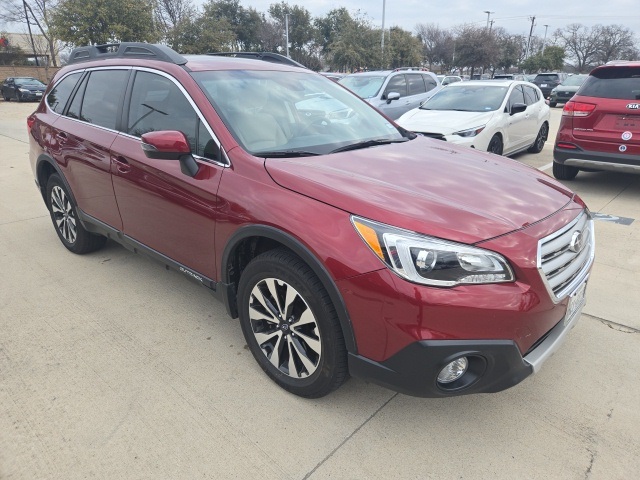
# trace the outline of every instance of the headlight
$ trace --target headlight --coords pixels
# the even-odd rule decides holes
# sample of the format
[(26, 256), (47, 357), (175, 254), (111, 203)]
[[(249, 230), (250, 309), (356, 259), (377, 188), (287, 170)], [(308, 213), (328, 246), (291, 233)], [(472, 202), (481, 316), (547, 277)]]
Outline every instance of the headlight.
[(486, 125), (481, 126), (455, 132), (452, 134), (457, 135), (463, 137), (474, 137), (484, 130), (484, 129)]
[(29, 90), (28, 89), (18, 88), (19, 91), (23, 93), (29, 93)]
[(554, 88), (551, 90), (551, 94), (555, 94), (557, 90), (558, 89)]
[(448, 287), (464, 284), (484, 284), (510, 282), (514, 280), (514, 275), (507, 261), (499, 254), (479, 248), (447, 241), (400, 229), (354, 216), (352, 216), (352, 222), (358, 233), (376, 256), (398, 275), (412, 282), (433, 286)]

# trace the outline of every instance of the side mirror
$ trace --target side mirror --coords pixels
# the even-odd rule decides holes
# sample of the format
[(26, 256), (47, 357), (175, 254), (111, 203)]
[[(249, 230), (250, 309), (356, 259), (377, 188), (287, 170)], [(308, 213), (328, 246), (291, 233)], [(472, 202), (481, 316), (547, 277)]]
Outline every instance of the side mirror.
[(141, 146), (144, 153), (149, 159), (168, 160), (179, 160), (182, 173), (191, 177), (193, 177), (198, 173), (199, 167), (193, 156), (186, 136), (180, 131), (169, 131), (156, 131), (143, 134), (141, 138), (142, 142)]
[(515, 114), (524, 112), (527, 108), (527, 105), (522, 103), (517, 103), (512, 105), (510, 111), (510, 115), (515, 115)]
[(400, 98), (400, 93), (396, 92), (389, 92), (386, 96), (386, 103), (389, 104), (394, 100), (399, 100)]

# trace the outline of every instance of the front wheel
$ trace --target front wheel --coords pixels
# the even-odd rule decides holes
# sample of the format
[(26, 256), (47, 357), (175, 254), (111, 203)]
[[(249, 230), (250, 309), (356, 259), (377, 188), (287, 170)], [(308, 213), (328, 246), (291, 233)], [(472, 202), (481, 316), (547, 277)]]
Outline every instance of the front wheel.
[(497, 134), (495, 134), (491, 139), (488, 146), (488, 152), (493, 153), (497, 155), (502, 155), (503, 151), (503, 143), (501, 137)]
[(532, 153), (536, 153), (536, 154), (541, 152), (548, 137), (548, 133), (549, 129), (548, 125), (545, 122), (541, 127), (535, 140), (533, 144), (529, 147), (528, 152)]
[(556, 179), (563, 180), (572, 180), (578, 175), (579, 169), (575, 167), (558, 163), (554, 161), (553, 164), (553, 174)]
[(286, 250), (279, 249), (266, 252), (253, 259), (242, 273), (238, 291), (238, 308), (241, 325), (245, 339), (255, 359), (268, 376), (285, 390), (303, 397), (316, 398), (324, 396), (339, 387), (348, 377), (346, 348), (336, 311), (322, 283), (310, 268), (299, 258)]
[(80, 254), (88, 253), (102, 248), (106, 242), (106, 237), (94, 234), (86, 230), (79, 221), (75, 204), (66, 187), (58, 175), (54, 174), (49, 177), (47, 184), (47, 204), (53, 224), (60, 239), (64, 246), (73, 253)]
[(16, 91), (14, 95), (14, 97), (17, 102), (21, 102), (21, 98), (18, 91)]

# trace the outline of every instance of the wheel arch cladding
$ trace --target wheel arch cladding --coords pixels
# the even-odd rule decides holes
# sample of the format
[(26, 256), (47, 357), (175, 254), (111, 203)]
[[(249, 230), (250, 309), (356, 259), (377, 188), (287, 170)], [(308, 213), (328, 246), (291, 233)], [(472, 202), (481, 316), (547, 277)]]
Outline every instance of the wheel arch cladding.
[(237, 285), (242, 272), (248, 263), (259, 254), (277, 248), (286, 248), (305, 262), (318, 277), (329, 295), (338, 315), (347, 350), (351, 353), (357, 353), (357, 347), (350, 319), (343, 299), (335, 283), (321, 261), (305, 246), (298, 240), (290, 235), (274, 227), (263, 225), (251, 225), (242, 227), (233, 234), (224, 248), (221, 265), (221, 283), (225, 285), (227, 293), (224, 302), (227, 307), (228, 312), (233, 318), (237, 318)]
[(66, 178), (54, 160), (49, 156), (45, 154), (41, 154), (37, 159), (36, 168), (36, 175), (38, 186), (42, 196), (46, 204), (46, 191), (48, 179), (52, 174), (56, 174), (60, 177), (73, 201), (76, 206), (77, 204), (74, 194)]

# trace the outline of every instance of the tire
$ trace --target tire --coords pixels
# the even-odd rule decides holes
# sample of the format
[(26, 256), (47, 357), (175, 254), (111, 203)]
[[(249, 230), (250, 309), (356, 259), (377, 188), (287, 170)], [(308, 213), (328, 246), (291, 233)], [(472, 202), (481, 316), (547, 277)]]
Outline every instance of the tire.
[(86, 231), (78, 219), (76, 206), (66, 187), (58, 175), (54, 174), (48, 178), (46, 193), (46, 202), (55, 229), (58, 236), (65, 247), (72, 252), (78, 254), (85, 254), (98, 250), (104, 246), (106, 242), (106, 237)]
[(547, 123), (543, 123), (533, 144), (528, 148), (528, 152), (537, 154), (541, 152), (548, 137), (549, 127)]
[(272, 380), (284, 389), (298, 396), (309, 398), (319, 398), (335, 390), (348, 378), (347, 353), (337, 314), (328, 294), (318, 277), (300, 258), (283, 249), (276, 249), (259, 255), (248, 264), (240, 279), (238, 291), (238, 309), (242, 331), (248, 346), (259, 365)]
[(556, 179), (563, 180), (573, 180), (579, 172), (578, 168), (558, 163), (554, 161), (553, 164), (553, 174)]
[(14, 97), (17, 102), (21, 102), (21, 99), (18, 92), (16, 91), (14, 95)]
[(551, 108), (555, 108), (557, 106), (557, 102), (550, 102), (549, 105)]
[(489, 143), (487, 151), (490, 153), (493, 153), (498, 155), (502, 155), (503, 149), (503, 143), (501, 137), (497, 134), (495, 134), (491, 139)]

